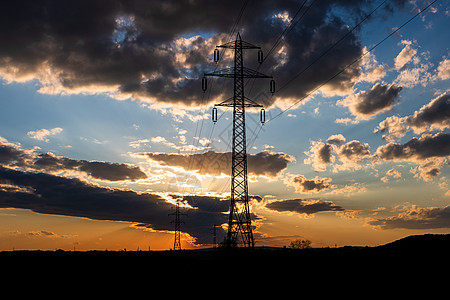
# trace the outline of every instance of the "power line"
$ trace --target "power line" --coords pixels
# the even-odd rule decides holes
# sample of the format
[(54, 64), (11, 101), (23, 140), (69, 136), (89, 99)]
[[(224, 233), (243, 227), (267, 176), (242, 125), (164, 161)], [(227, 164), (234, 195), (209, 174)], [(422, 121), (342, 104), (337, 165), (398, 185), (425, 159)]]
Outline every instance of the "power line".
[[(235, 21), (233, 24), (228, 36), (228, 41), (231, 41), (242, 17), (244, 12), (245, 11), (248, 4), (249, 0), (246, 0), (243, 4)], [(202, 120), (199, 135), (198, 133), (197, 146), (198, 146), (203, 126), (204, 121), (203, 117)], [(224, 54), (226, 49), (224, 47), (219, 55), (219, 59), (223, 57)], [(208, 95), (207, 99), (209, 99), (211, 95), (211, 89), (212, 91), (211, 86), (208, 91)], [(218, 65), (217, 63), (214, 70), (215, 71), (217, 71)], [(195, 134), (194, 139), (196, 135), (197, 137), (197, 128)], [(203, 115), (202, 110), (199, 114)], [(203, 105), (203, 99), (202, 100), (202, 107)], [(203, 97), (204, 97), (205, 92), (204, 94), (203, 92)], [(193, 143), (194, 145), (195, 140), (194, 141)]]
[[(297, 21), (294, 21), (305, 5), (308, 0), (304, 0), (292, 18), (289, 23), (277, 39), (274, 44), (271, 48), (268, 53), (263, 59), (260, 65), (257, 67), (256, 71), (259, 71), (260, 67), (278, 46), (280, 43), (282, 38), (287, 36), (292, 30), (303, 18), (316, 1), (313, 0)], [(239, 23), (242, 16), (248, 4), (248, 0), (244, 2), (244, 3), (239, 13), (238, 17), (233, 25), (228, 38), (230, 40)], [(222, 50), (219, 54), (219, 61), (222, 57), (226, 49), (222, 49)], [(253, 88), (253, 83), (249, 92), (250, 95)], [(251, 79), (249, 79), (245, 84), (246, 87)], [(214, 122), (212, 131), (214, 132), (214, 127), (215, 123)], [(209, 89), (208, 99), (211, 92)], [(201, 129), (203, 126), (203, 119), (202, 121)], [(214, 71), (218, 70), (217, 69), (217, 64), (216, 67)], [(202, 128), (199, 132), (201, 133)], [(246, 16), (247, 17), (249, 11)], [(197, 134), (197, 128), (196, 131)], [(253, 82), (254, 84), (254, 79)], [(203, 104), (203, 99), (202, 102)]]
[[(269, 51), (265, 58), (263, 60), (261, 64), (261, 66), (264, 62), (271, 54), (279, 44), (280, 43), (282, 38), (286, 36), (287, 36), (292, 29), (303, 17), (315, 1), (313, 1), (300, 18), (296, 21), (294, 25), (292, 25), (294, 20), (303, 8), (306, 3), (309, 0), (305, 0), (301, 5), (290, 21), (288, 25), (283, 31), (277, 39), (272, 47)], [(289, 31), (289, 32), (286, 31), (290, 30)]]
[[(266, 124), (272, 121), (280, 116), (284, 113), (289, 110), (300, 102), (308, 97), (332, 80), (342, 73), (347, 69), (360, 60), (393, 35), (399, 31), (418, 16), (424, 12), (436, 2), (439, 0), (434, 0), (405, 22), (399, 27), (393, 31), (387, 36), (356, 59), (351, 63), (327, 80), (303, 97), (298, 100), (293, 104), (276, 115), (271, 119), (270, 119), (265, 122)], [(253, 146), (253, 144), (259, 136), (263, 125), (261, 124), (259, 129), (256, 135), (251, 143)]]
[(232, 29), (229, 34), (228, 40), (231, 40), (232, 36), (233, 38), (234, 32), (235, 32), (245, 10), (249, 1), (250, 0), (246, 0), (243, 4), (243, 6), (242, 6), (238, 16), (235, 22), (232, 27)]
[(303, 70), (298, 73), (281, 87), (278, 90), (278, 92), (283, 89), (307, 70), (324, 56), (345, 39), (357, 28), (375, 12), (379, 8), (383, 5), (385, 4), (386, 0), (385, 0), (380, 4), (373, 10), (367, 15), (357, 24), (349, 31), (336, 42), (332, 45), (326, 50), (318, 57), (305, 68)]
[[(308, 0), (305, 0), (301, 5), (294, 15), (291, 19), (289, 23), (285, 28), (277, 39), (274, 44), (269, 51), (257, 68), (256, 71), (259, 71), (262, 65), (268, 58), (278, 46), (280, 44), (283, 37), (285, 38), (292, 30), (303, 18), (315, 2), (315, 0), (312, 0), (311, 4), (310, 4), (297, 21), (294, 22), (297, 16), (303, 8)], [(254, 79), (250, 88), (249, 95), (251, 95), (255, 81)], [(247, 86), (251, 79), (250, 79), (245, 83), (245, 87)]]
[[(350, 67), (367, 55), (376, 48), (393, 35), (399, 31), (418, 16), (424, 12), (436, 2), (439, 0), (434, 0), (429, 4), (405, 22), (399, 27), (394, 30), (387, 36), (380, 41), (352, 62), (331, 77), (301, 98), (293, 103), (293, 104), (276, 115), (271, 119), (266, 122), (267, 123), (277, 118), (285, 112), (289, 110), (300, 102), (308, 97), (325, 85), (341, 74)], [(281, 87), (283, 88), (288, 84), (286, 84)], [(289, 83), (293, 81), (290, 79)]]
[[(280, 88), (278, 92), (284, 88), (302, 74), (323, 57), (328, 53), (348, 36), (383, 5), (384, 5), (387, 0), (385, 0), (380, 4), (367, 15), (357, 24), (349, 31), (336, 42), (332, 45), (326, 50), (318, 57), (305, 68), (297, 74)], [(293, 29), (289, 28), (297, 15), (301, 10), (307, 1), (305, 0), (301, 6), (292, 19), (290, 23), (281, 34), (263, 61), (263, 63), (277, 46), (279, 41), (283, 36), (285, 32), (289, 29), (288, 33), (286, 35)], [(263, 124), (260, 124), (260, 127), (258, 131), (255, 130), (253, 135), (251, 138), (250, 147), (255, 143), (262, 129)], [(315, 1), (313, 1), (297, 22), (293, 25), (295, 26), (303, 17), (306, 13), (311, 7)], [(310, 95), (310, 94), (301, 99), (300, 101)], [(253, 83), (250, 90), (250, 92), (253, 87)], [(280, 114), (273, 118), (277, 117), (282, 114)], [(292, 108), (291, 105), (288, 109)]]
[[(246, 0), (243, 4), (235, 21), (232, 26), (228, 36), (228, 40), (229, 42), (232, 38), (238, 26), (244, 12), (248, 4), (249, 0)], [(203, 124), (203, 120), (205, 119), (202, 119), (201, 127), (200, 128), (200, 132), (198, 135), (198, 139), (199, 141), (202, 130)], [(208, 96), (207, 98), (208, 100), (211, 94), (211, 88), (213, 87), (209, 87)], [(202, 107), (204, 103), (205, 93), (203, 93), (202, 102), (202, 106), (201, 104)], [(219, 57), (221, 58), (224, 54), (225, 49), (223, 49), (222, 53), (220, 53)], [(196, 129), (193, 143), (193, 145), (195, 141), (195, 137), (197, 136), (197, 127)], [(216, 64), (214, 71), (216, 71), (218, 67), (218, 64)], [(201, 110), (199, 114), (203, 115), (202, 110)], [(198, 141), (197, 142), (197, 147), (198, 145)]]

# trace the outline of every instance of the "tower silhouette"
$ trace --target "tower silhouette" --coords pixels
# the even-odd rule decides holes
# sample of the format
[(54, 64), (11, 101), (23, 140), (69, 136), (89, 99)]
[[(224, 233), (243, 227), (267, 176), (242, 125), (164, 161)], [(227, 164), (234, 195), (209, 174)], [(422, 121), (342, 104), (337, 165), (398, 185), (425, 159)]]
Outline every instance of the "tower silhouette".
[[(231, 174), (231, 197), (226, 244), (230, 247), (237, 245), (242, 242), (243, 246), (253, 248), (254, 244), (249, 203), (248, 191), (247, 168), (246, 138), (245, 111), (245, 107), (261, 107), (263, 106), (251, 100), (244, 95), (244, 78), (273, 78), (252, 69), (244, 67), (243, 56), (243, 51), (250, 49), (259, 49), (258, 56), (258, 60), (261, 64), (263, 60), (261, 48), (242, 40), (238, 32), (236, 40), (217, 46), (214, 52), (214, 60), (218, 62), (220, 54), (217, 48), (234, 49), (234, 66), (204, 74), (202, 85), (204, 92), (206, 89), (206, 76), (212, 76), (230, 78), (234, 78), (234, 96), (214, 106), (233, 107), (232, 159)], [(213, 121), (217, 121), (217, 112), (215, 107), (213, 110)], [(275, 83), (271, 81), (271, 87)]]
[(180, 215), (187, 215), (183, 213), (180, 213), (180, 204), (179, 206), (180, 201), (178, 198), (176, 201), (175, 212), (173, 213), (168, 214), (169, 216), (173, 215), (175, 216), (175, 220), (170, 222), (173, 223), (175, 228), (174, 229), (175, 234), (174, 241), (174, 250), (181, 250), (181, 243), (180, 239), (181, 233), (181, 228), (180, 224), (185, 222), (181, 221)]

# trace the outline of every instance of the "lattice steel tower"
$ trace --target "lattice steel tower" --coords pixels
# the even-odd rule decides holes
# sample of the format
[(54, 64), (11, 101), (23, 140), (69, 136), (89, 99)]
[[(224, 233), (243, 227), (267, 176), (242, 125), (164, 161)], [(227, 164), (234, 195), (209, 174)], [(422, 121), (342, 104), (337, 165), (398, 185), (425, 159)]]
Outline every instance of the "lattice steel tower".
[[(243, 50), (250, 49), (259, 49), (258, 56), (258, 60), (261, 64), (263, 60), (262, 53), (259, 47), (242, 40), (239, 32), (235, 41), (231, 41), (225, 44), (217, 46), (214, 52), (214, 60), (218, 62), (220, 54), (218, 48), (226, 48), (234, 50), (234, 67), (230, 67), (210, 73), (205, 73), (204, 76), (210, 76), (234, 78), (234, 96), (214, 106), (233, 107), (233, 113), (232, 158), (231, 183), (231, 199), (229, 215), (227, 240), (226, 241), (229, 247), (236, 245), (242, 242), (243, 246), (253, 248), (254, 244), (251, 222), (251, 217), (249, 205), (247, 171), (246, 135), (245, 118), (245, 107), (262, 107), (262, 106), (244, 96), (244, 78), (272, 78), (272, 77), (251, 69), (244, 67), (243, 58)], [(217, 111), (215, 107), (213, 110), (213, 121), (217, 121)], [(206, 91), (206, 77), (202, 79), (203, 90)], [(274, 82), (271, 80), (271, 91), (274, 92), (274, 86)], [(261, 117), (264, 111), (262, 110)]]
[(181, 232), (180, 224), (185, 222), (181, 221), (180, 215), (185, 215), (187, 214), (180, 213), (180, 209), (179, 200), (176, 201), (175, 212), (173, 213), (168, 214), (169, 216), (173, 215), (175, 216), (175, 220), (170, 222), (173, 223), (174, 223), (175, 234), (174, 245), (174, 250), (181, 250), (181, 244), (180, 240)]

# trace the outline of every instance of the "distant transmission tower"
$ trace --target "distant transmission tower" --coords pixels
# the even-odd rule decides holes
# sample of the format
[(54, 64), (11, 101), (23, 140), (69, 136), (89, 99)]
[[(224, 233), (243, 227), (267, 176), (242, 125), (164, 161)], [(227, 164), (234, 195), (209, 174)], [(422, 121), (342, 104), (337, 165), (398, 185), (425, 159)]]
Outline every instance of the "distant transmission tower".
[[(245, 107), (261, 107), (263, 106), (245, 97), (244, 92), (244, 78), (272, 78), (272, 77), (251, 69), (244, 67), (243, 58), (243, 49), (259, 49), (258, 54), (258, 60), (260, 64), (263, 62), (263, 54), (261, 48), (242, 40), (240, 34), (238, 33), (235, 41), (231, 41), (225, 44), (217, 46), (214, 52), (214, 60), (217, 64), (220, 54), (218, 48), (226, 48), (234, 50), (234, 67), (230, 67), (210, 73), (205, 73), (202, 82), (202, 89), (206, 92), (207, 85), (206, 76), (226, 77), (234, 79), (234, 96), (216, 105), (215, 106), (232, 107), (233, 111), (232, 159), (231, 182), (231, 199), (229, 215), (227, 240), (225, 241), (229, 247), (242, 243), (244, 247), (254, 248), (254, 242), (251, 221), (248, 192), (247, 169), (246, 137), (245, 118)], [(214, 106), (212, 117), (215, 123), (217, 120), (217, 110)], [(272, 93), (275, 91), (275, 83), (272, 79), (270, 83), (270, 89)], [(265, 122), (264, 108), (261, 111), (261, 123)]]
[(217, 243), (216, 238), (216, 229), (217, 225), (215, 223), (213, 226), (213, 248), (216, 248)]
[(169, 216), (173, 215), (175, 216), (175, 220), (170, 222), (176, 224), (174, 225), (175, 233), (174, 246), (174, 250), (181, 250), (181, 246), (180, 237), (181, 235), (180, 224), (185, 222), (181, 221), (180, 215), (185, 215), (187, 214), (180, 213), (180, 209), (179, 200), (177, 200), (176, 203), (175, 212), (173, 213), (168, 214)]

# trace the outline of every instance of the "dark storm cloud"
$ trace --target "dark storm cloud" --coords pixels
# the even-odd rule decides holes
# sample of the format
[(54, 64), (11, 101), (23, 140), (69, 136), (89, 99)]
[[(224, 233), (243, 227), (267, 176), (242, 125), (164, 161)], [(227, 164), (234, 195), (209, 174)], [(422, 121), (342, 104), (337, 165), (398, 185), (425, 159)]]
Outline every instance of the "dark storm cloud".
[(18, 167), (29, 170), (43, 171), (49, 173), (69, 171), (75, 171), (82, 172), (97, 179), (112, 181), (128, 180), (133, 181), (146, 178), (148, 177), (139, 167), (127, 164), (112, 163), (99, 161), (76, 160), (66, 157), (56, 156), (51, 153), (36, 154), (31, 150), (24, 150), (17, 146), (4, 144), (0, 143), (0, 165), (14, 167)]
[[(224, 153), (211, 151), (206, 151), (208, 152), (197, 154), (176, 154), (154, 153), (140, 153), (139, 155), (147, 157), (164, 165), (181, 167), (187, 170), (197, 171), (201, 174), (210, 174), (214, 175), (229, 174), (231, 162), (231, 153), (229, 152)], [(276, 153), (269, 151), (263, 151), (258, 154), (247, 154), (248, 166), (248, 171), (250, 175), (264, 176), (271, 177), (275, 177), (282, 171), (287, 168), (288, 163), (292, 162), (294, 158), (288, 154), (282, 153)]]
[(412, 129), (416, 134), (419, 134), (427, 131), (438, 130), (442, 131), (450, 128), (450, 94), (444, 93), (431, 100), (430, 102), (420, 108), (420, 110), (416, 111), (411, 115), (403, 117), (393, 116), (387, 118), (378, 125), (373, 132), (378, 133), (389, 133), (382, 137), (387, 140), (393, 140), (393, 138), (399, 138), (404, 136), (408, 129)]
[[(364, 167), (372, 166), (383, 161), (404, 161), (419, 164), (415, 171), (416, 176), (428, 181), (439, 174), (441, 169), (444, 165), (450, 155), (450, 134), (441, 132), (434, 135), (428, 134), (413, 138), (404, 144), (394, 142), (390, 142), (377, 148), (376, 152), (372, 154), (371, 153), (369, 144), (354, 140), (343, 144), (345, 138), (340, 135), (331, 136), (326, 143), (313, 141), (309, 151), (304, 153), (308, 156), (304, 161), (307, 164), (311, 164), (317, 172), (325, 171), (329, 165), (334, 165), (333, 171), (336, 172), (344, 170), (357, 169)], [(297, 181), (297, 186), (302, 187), (302, 182), (308, 182), (302, 176)]]
[(362, 159), (370, 157), (370, 146), (359, 141), (355, 140), (353, 140), (339, 147), (337, 147), (337, 151), (340, 160), (359, 161), (363, 160)]
[(429, 126), (434, 129), (438, 129), (442, 130), (450, 128), (450, 94), (444, 94), (439, 96), (432, 100), (428, 104), (423, 106), (420, 110), (415, 112), (413, 115), (406, 118), (406, 124), (412, 127), (416, 131), (418, 131)]
[[(423, 174), (428, 173), (428, 175), (438, 175), (440, 170), (450, 153), (450, 134), (441, 132), (434, 135), (428, 134), (413, 138), (404, 144), (394, 142), (390, 142), (377, 148), (376, 153), (371, 155), (369, 144), (354, 140), (340, 145), (336, 145), (320, 142), (312, 142), (310, 149), (307, 153), (308, 158), (303, 161), (313, 166), (316, 171), (325, 171), (328, 165), (340, 160), (341, 164), (335, 164), (335, 171), (353, 169), (357, 169), (382, 161), (406, 161), (420, 164), (419, 170)], [(296, 185), (300, 188), (302, 188), (303, 183), (308, 181), (302, 176), (297, 179)], [(424, 176), (424, 178), (430, 178), (430, 176)], [(331, 147), (332, 152), (328, 151)], [(336, 160), (334, 154), (336, 154)]]
[(414, 205), (396, 216), (381, 219), (369, 220), (367, 224), (383, 229), (394, 229), (398, 228), (405, 229), (427, 229), (450, 228), (450, 206), (442, 207), (429, 207), (421, 208)]
[(321, 164), (327, 164), (331, 162), (332, 156), (332, 152), (333, 150), (332, 145), (326, 143), (322, 143), (318, 149), (317, 154), (318, 159)]
[(338, 102), (338, 104), (343, 105), (349, 107), (351, 113), (361, 119), (367, 119), (384, 111), (392, 109), (393, 106), (398, 99), (400, 91), (402, 90), (402, 87), (398, 87), (394, 85), (385, 85), (377, 83), (368, 91), (364, 91), (350, 96), (343, 100)]
[(0, 139), (0, 164), (3, 165), (19, 166), (23, 166), (27, 163), (25, 162), (30, 159), (30, 156), (24, 151), (18, 147), (14, 147), (16, 146), (2, 144)]
[(329, 137), (326, 142), (332, 144), (339, 145), (343, 144), (346, 140), (346, 138), (341, 134), (337, 134)]
[(360, 113), (366, 115), (371, 115), (383, 110), (392, 106), (398, 97), (399, 93), (402, 89), (401, 87), (397, 87), (393, 85), (389, 86), (380, 84), (376, 84), (370, 91), (362, 95), (361, 96), (361, 100), (356, 104), (355, 109)]
[(308, 214), (306, 215), (314, 214), (319, 212), (334, 211), (344, 211), (345, 209), (340, 206), (336, 205), (331, 201), (316, 200), (294, 199), (289, 200), (284, 200), (276, 201), (266, 204), (266, 208), (277, 211), (282, 212), (293, 212), (301, 214)]
[(90, 185), (77, 179), (72, 179), (41, 173), (23, 172), (0, 167), (0, 182), (21, 187), (25, 187), (34, 191), (33, 193), (9, 193), (1, 192), (0, 201), (2, 207), (11, 207), (29, 209), (39, 213), (57, 214), (93, 218), (93, 219), (112, 220), (143, 222), (148, 222), (148, 215), (160, 211), (166, 212), (170, 210), (171, 205), (158, 195), (148, 194), (138, 194), (134, 192), (111, 189)]
[(78, 170), (86, 173), (91, 176), (95, 178), (107, 180), (111, 181), (128, 180), (135, 181), (135, 180), (147, 178), (147, 176), (139, 167), (131, 165), (118, 163), (113, 163), (97, 161), (86, 161), (82, 160), (80, 166)]
[(419, 166), (410, 171), (414, 174), (414, 177), (423, 179), (425, 181), (430, 181), (439, 174), (441, 169), (446, 163), (450, 154), (450, 134), (440, 132), (434, 135), (428, 134), (424, 134), (418, 138), (416, 136), (406, 143), (402, 144), (391, 142), (378, 148), (375, 154), (380, 158), (387, 161), (405, 161), (419, 164)]
[[(215, 67), (209, 56), (216, 45), (227, 41), (227, 34), (242, 5), (242, 1), (235, 0), (227, 1), (185, 1), (103, 0), (61, 1), (32, 0), (3, 2), (0, 18), (0, 73), (8, 82), (29, 80), (36, 78), (42, 83), (41, 92), (50, 93), (110, 92), (121, 98), (130, 96), (140, 100), (172, 104), (197, 105), (201, 102), (199, 77)], [(373, 6), (371, 1), (344, 0), (315, 1), (303, 18), (284, 40), (282, 54), (274, 53), (263, 66), (264, 72), (275, 76), (279, 83), (285, 82), (298, 72), (302, 66), (306, 66), (347, 32), (347, 28), (362, 18)], [(273, 1), (250, 1), (240, 29), (245, 40), (260, 45), (267, 52), (288, 23), (275, 15), (286, 12), (292, 17), (299, 5), (298, 1), (291, 0)], [(362, 46), (356, 30), (301, 77), (301, 85), (291, 84), (276, 96), (300, 98), (361, 55)], [(350, 89), (359, 75), (359, 68), (350, 68), (327, 86), (328, 90), (336, 92)], [(388, 10), (402, 5), (404, 1), (397, 1), (384, 7)], [(248, 66), (256, 65), (256, 52), (253, 58), (245, 56)], [(267, 82), (257, 82), (254, 90), (267, 89)], [(212, 91), (211, 100), (220, 95), (219, 89)], [(345, 18), (338, 13), (342, 10), (346, 11)], [(209, 33), (204, 37), (194, 35), (199, 33)], [(266, 104), (273, 100), (267, 100), (261, 99)]]
[(295, 187), (296, 192), (305, 193), (317, 193), (332, 188), (336, 188), (336, 185), (331, 184), (332, 178), (320, 178), (316, 176), (314, 179), (308, 179), (302, 175), (295, 175), (287, 180), (287, 183)]
[[(77, 179), (72, 179), (41, 173), (23, 172), (0, 167), (0, 208), (14, 208), (29, 209), (38, 213), (83, 217), (92, 219), (133, 222), (157, 230), (173, 230), (168, 214), (173, 212), (174, 206), (157, 194), (143, 193), (107, 188), (91, 185)], [(199, 243), (210, 243), (212, 224), (222, 224), (226, 222), (227, 216), (224, 212), (228, 211), (228, 202), (216, 197), (191, 196), (183, 200), (197, 208), (187, 210), (189, 221), (183, 227), (183, 231), (196, 238)]]
[(381, 159), (398, 161), (407, 160), (418, 162), (422, 161), (428, 158), (439, 157), (445, 157), (450, 155), (450, 134), (444, 133), (438, 133), (435, 135), (425, 134), (418, 138), (415, 137), (406, 143), (402, 144), (391, 142), (378, 148), (376, 153)]

